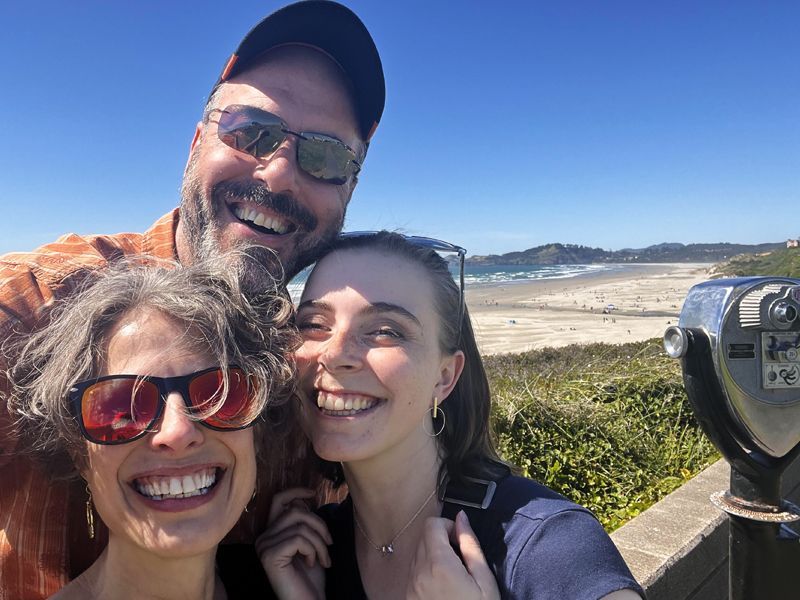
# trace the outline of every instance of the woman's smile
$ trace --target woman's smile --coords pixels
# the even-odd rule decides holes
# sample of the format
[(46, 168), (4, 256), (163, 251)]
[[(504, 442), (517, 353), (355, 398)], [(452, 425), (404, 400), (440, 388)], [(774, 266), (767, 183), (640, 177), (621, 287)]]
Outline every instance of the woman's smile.
[(337, 392), (322, 390), (317, 391), (316, 403), (319, 409), (323, 414), (334, 417), (353, 416), (363, 414), (369, 411), (382, 402), (384, 400), (367, 395), (357, 393), (343, 392)]
[(199, 466), (180, 469), (172, 474), (162, 471), (143, 476), (138, 476), (131, 481), (129, 485), (146, 505), (153, 509), (168, 512), (177, 512), (193, 509), (208, 503), (213, 499), (219, 484), (225, 476), (226, 469), (221, 466)]

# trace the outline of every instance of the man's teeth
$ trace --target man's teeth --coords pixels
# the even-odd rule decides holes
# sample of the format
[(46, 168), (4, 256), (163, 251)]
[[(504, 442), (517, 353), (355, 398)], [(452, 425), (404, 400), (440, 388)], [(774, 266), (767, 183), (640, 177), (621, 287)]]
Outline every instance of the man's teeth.
[(216, 468), (210, 468), (194, 473), (181, 476), (161, 477), (152, 476), (136, 479), (134, 483), (136, 490), (143, 495), (155, 500), (186, 498), (207, 494), (216, 481)]
[(241, 220), (251, 222), (257, 226), (272, 230), (279, 234), (283, 234), (287, 232), (289, 228), (285, 222), (274, 218), (251, 207), (236, 205), (233, 210), (236, 217)]
[(320, 390), (317, 397), (317, 403), (319, 408), (327, 412), (334, 413), (338, 416), (344, 416), (351, 415), (370, 408), (378, 401), (372, 397), (353, 394), (336, 394)]

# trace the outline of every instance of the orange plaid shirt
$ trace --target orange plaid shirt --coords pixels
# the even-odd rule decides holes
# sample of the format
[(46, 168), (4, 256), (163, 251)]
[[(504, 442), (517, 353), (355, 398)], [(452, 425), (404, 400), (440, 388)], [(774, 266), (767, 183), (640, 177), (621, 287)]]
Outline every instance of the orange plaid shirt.
[[(88, 538), (84, 508), (87, 497), (84, 486), (53, 481), (32, 462), (14, 454), (18, 441), (11, 428), (11, 417), (3, 406), (0, 410), (0, 554), (0, 600), (38, 600), (52, 595), (95, 560), (106, 543), (107, 532), (101, 530), (93, 541)], [(178, 221), (178, 208), (159, 219), (146, 233), (124, 233), (113, 235), (81, 236), (69, 234), (32, 252), (8, 254), (0, 257), (0, 340), (6, 340), (13, 331), (25, 332), (34, 330), (46, 307), (55, 301), (69, 296), (86, 271), (99, 269), (124, 256), (146, 254), (164, 258), (176, 258), (175, 231)], [(6, 367), (0, 356), (0, 392), (8, 385), (2, 375)]]

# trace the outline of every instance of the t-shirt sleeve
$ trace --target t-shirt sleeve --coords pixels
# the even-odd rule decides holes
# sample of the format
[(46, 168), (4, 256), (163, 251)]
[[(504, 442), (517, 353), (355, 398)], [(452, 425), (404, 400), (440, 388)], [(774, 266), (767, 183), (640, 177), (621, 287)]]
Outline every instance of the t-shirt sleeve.
[(612, 592), (623, 589), (631, 589), (643, 596), (642, 591), (610, 538), (596, 519), (584, 509), (561, 511), (542, 520), (522, 515), (515, 516), (510, 525), (515, 531), (510, 531), (506, 539), (517, 540), (513, 547), (509, 545), (506, 565), (509, 570), (505, 578), (510, 584), (507, 597), (515, 599), (568, 600), (597, 600)]

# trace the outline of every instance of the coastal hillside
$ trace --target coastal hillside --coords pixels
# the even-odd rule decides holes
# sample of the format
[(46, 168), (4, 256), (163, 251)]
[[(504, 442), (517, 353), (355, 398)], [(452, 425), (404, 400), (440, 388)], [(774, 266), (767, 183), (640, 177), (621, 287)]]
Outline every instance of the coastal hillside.
[(472, 256), (467, 259), (466, 264), (472, 266), (511, 265), (550, 265), (612, 263), (714, 263), (727, 260), (734, 256), (745, 253), (754, 254), (769, 252), (785, 247), (785, 242), (751, 245), (724, 243), (698, 244), (664, 243), (639, 249), (625, 249), (613, 251), (579, 245), (555, 243), (539, 246), (525, 250), (498, 255)]
[(714, 275), (729, 277), (762, 276), (780, 276), (800, 278), (800, 248), (784, 248), (764, 254), (748, 254), (737, 256), (714, 266), (713, 271)]

